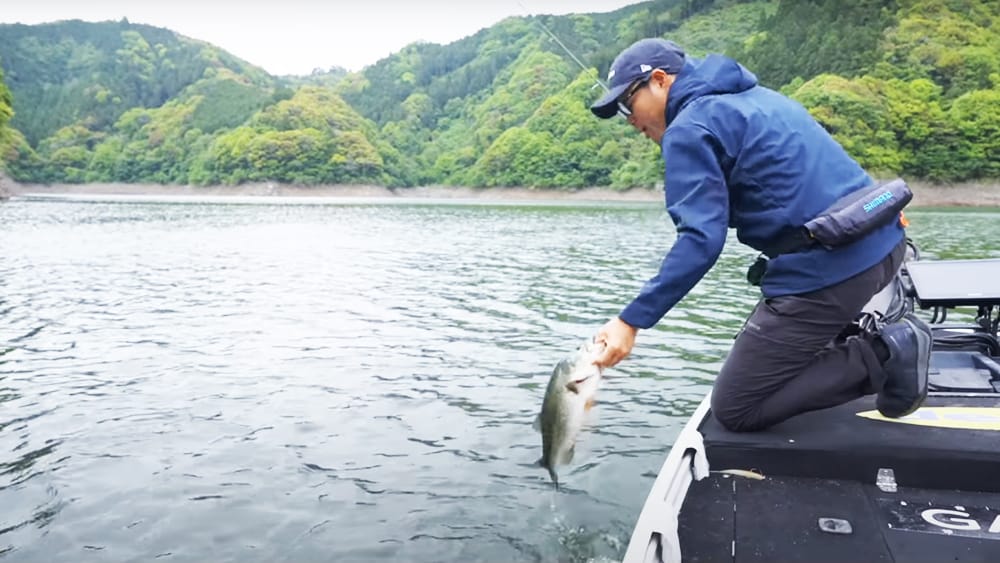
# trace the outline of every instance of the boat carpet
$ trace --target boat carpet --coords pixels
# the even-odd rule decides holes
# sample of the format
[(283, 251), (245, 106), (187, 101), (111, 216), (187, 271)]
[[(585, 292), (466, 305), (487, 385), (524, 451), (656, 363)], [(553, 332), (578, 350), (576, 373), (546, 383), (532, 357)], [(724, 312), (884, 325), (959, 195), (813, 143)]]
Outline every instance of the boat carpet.
[(1000, 560), (1000, 494), (963, 492), (901, 487), (894, 493), (880, 491), (874, 484), (840, 480), (794, 477), (768, 477), (762, 480), (713, 473), (705, 479), (691, 484), (680, 513), (679, 532), (682, 560), (686, 562), (806, 562), (811, 563), (856, 561), (933, 562), (952, 561), (993, 563)]
[[(802, 414), (762, 432), (746, 433), (728, 432), (710, 413), (698, 428), (704, 437), (706, 452), (711, 469), (748, 469), (771, 475), (854, 480), (863, 483), (874, 483), (879, 469), (892, 469), (899, 486), (1000, 492), (1000, 430), (966, 429), (925, 426), (865, 418), (856, 413), (875, 410), (874, 395), (832, 408)], [(972, 407), (989, 410), (972, 411), (954, 410), (950, 418), (975, 422), (978, 415), (1000, 421), (1000, 396), (941, 396), (929, 395), (923, 407)], [(932, 418), (942, 411), (922, 408), (917, 414), (922, 419)]]

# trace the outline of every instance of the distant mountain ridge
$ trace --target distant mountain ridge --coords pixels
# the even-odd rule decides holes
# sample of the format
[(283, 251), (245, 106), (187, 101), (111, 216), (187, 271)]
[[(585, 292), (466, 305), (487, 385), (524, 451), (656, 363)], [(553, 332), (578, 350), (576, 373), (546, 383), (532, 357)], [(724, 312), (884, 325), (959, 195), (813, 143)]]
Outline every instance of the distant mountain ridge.
[[(591, 117), (586, 105), (596, 97), (595, 84), (619, 49), (644, 36), (665, 36), (680, 42), (693, 56), (722, 51), (746, 64), (765, 84), (798, 98), (871, 172), (949, 181), (1000, 177), (1000, 33), (1000, 3), (983, 0), (711, 0), (653, 0), (602, 14), (513, 17), (448, 45), (414, 44), (354, 74), (336, 68), (302, 77), (276, 77), (209, 44), (160, 28), (121, 21), (93, 23), (69, 21), (38, 25), (0, 25), (0, 64), (11, 101), (0, 85), (0, 149), (10, 175), (34, 182), (154, 182), (170, 184), (206, 184), (269, 181), (302, 184), (517, 186), (563, 188), (653, 186), (663, 181), (657, 149), (620, 122), (606, 123)], [(551, 31), (590, 69), (582, 70), (549, 35)], [(5, 125), (5, 106), (15, 114)]]
[(79, 120), (96, 129), (106, 128), (126, 110), (136, 107), (159, 107), (205, 76), (207, 70), (228, 71), (241, 81), (265, 89), (276, 87), (275, 80), (263, 70), (206, 43), (185, 37), (167, 29), (127, 21), (90, 23), (76, 20), (35, 25), (9, 24), (0, 25), (0, 59), (5, 73), (5, 81), (14, 94), (17, 113), (11, 123), (34, 145), (60, 128)]

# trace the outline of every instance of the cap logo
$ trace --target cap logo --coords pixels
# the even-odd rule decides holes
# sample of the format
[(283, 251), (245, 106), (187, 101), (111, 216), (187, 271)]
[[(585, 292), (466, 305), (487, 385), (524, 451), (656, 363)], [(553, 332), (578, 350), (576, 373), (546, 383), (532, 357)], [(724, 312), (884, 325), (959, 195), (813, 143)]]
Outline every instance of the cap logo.
[(610, 69), (608, 74), (607, 76), (607, 80), (609, 81), (615, 76), (616, 72), (617, 71), (613, 68), (611, 69)]
[(644, 73), (649, 71), (653, 69), (650, 65), (646, 64), (641, 64), (640, 67), (640, 71)]

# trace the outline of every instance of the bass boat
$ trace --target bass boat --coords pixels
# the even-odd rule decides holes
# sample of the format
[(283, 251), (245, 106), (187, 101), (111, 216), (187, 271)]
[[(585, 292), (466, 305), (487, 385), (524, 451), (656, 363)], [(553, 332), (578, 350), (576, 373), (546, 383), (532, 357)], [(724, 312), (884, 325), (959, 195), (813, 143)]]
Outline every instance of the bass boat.
[[(832, 408), (801, 414), (767, 430), (753, 433), (730, 433), (712, 416), (706, 396), (670, 450), (642, 509), (623, 562), (886, 562), (1000, 561), (1000, 268), (1000, 259), (921, 261), (911, 244), (911, 256), (891, 285), (873, 299), (865, 310), (890, 322), (911, 310), (922, 310), (930, 319), (934, 337), (927, 399), (915, 413), (899, 419), (883, 418), (876, 409), (873, 395)], [(969, 308), (968, 322), (947, 323), (947, 312)]]

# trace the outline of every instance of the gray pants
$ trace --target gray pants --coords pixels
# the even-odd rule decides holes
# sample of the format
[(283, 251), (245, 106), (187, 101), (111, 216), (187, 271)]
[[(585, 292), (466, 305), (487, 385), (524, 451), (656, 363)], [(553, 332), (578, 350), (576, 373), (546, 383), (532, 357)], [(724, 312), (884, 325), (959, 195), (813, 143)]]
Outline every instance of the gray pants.
[(766, 428), (801, 413), (835, 406), (881, 389), (886, 375), (866, 336), (852, 336), (844, 340), (834, 341), (844, 328), (855, 320), (869, 300), (892, 280), (902, 263), (906, 248), (904, 241), (877, 265), (838, 284), (810, 293), (761, 299), (739, 333), (715, 383), (711, 403), (713, 414), (725, 427), (733, 431), (752, 431)]

